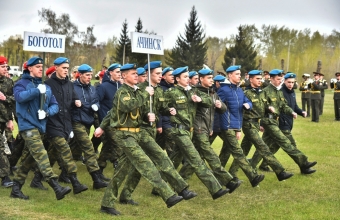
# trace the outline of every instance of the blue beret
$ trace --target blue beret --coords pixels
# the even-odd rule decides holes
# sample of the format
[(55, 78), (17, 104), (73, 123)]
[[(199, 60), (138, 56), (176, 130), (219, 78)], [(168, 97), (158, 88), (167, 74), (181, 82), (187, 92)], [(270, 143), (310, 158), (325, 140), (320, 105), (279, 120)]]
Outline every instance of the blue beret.
[[(162, 67), (162, 62), (160, 61), (151, 61), (150, 64), (150, 70), (157, 68)], [(145, 70), (148, 71), (148, 65), (147, 63), (144, 67)]]
[(241, 69), (241, 65), (233, 65), (235, 66), (231, 66), (226, 69), (226, 71), (227, 73), (232, 72), (238, 70), (239, 70)]
[(225, 77), (221, 75), (217, 75), (212, 79), (215, 81), (221, 82), (225, 81), (226, 77)]
[(295, 74), (291, 72), (287, 72), (289, 73), (285, 74), (284, 78), (286, 79), (291, 78), (296, 78), (296, 74)]
[(278, 75), (283, 73), (283, 70), (278, 69), (274, 69), (270, 71), (269, 74), (272, 75)]
[(121, 68), (121, 65), (118, 63), (113, 63), (115, 64), (111, 64), (108, 68), (107, 71), (112, 71), (117, 68)]
[(252, 70), (248, 72), (248, 74), (249, 76), (260, 75), (262, 74), (262, 71), (260, 70)]
[(135, 64), (130, 64), (128, 63), (124, 65), (119, 69), (122, 71), (133, 69), (136, 69), (137, 67), (137, 65)]
[(189, 78), (191, 78), (196, 75), (199, 74), (195, 71), (190, 71), (189, 74)]
[(57, 65), (59, 65), (65, 63), (69, 63), (69, 59), (64, 57), (58, 57), (58, 58), (54, 60), (54, 64)]
[(137, 74), (139, 75), (143, 75), (147, 72), (146, 71), (144, 68), (140, 67), (138, 68), (137, 69)]
[(29, 66), (33, 66), (37, 64), (43, 64), (43, 59), (42, 59), (39, 57), (33, 57), (28, 60), (26, 65)]
[(92, 72), (93, 68), (92, 70), (92, 67), (87, 64), (83, 64), (78, 67), (78, 72), (82, 74), (83, 73)]
[(172, 71), (173, 71), (173, 68), (171, 67), (165, 67), (167, 68), (163, 69), (162, 74), (162, 76), (166, 74), (167, 72)]
[(177, 76), (181, 74), (181, 73), (188, 72), (188, 66), (184, 66), (186, 67), (180, 67), (174, 70), (172, 74), (173, 76)]
[(210, 69), (202, 69), (197, 72), (201, 75), (212, 75), (214, 71)]

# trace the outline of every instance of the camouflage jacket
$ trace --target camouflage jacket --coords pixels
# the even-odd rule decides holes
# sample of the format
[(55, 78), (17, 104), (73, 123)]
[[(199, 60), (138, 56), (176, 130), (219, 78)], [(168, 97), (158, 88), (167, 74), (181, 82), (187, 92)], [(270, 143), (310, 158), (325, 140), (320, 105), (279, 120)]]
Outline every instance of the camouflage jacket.
[(267, 98), (266, 99), (265, 94), (261, 88), (250, 88), (244, 92), (246, 96), (249, 100), (251, 100), (253, 107), (250, 111), (244, 111), (243, 114), (243, 120), (256, 119), (260, 119), (264, 117), (266, 112), (270, 111), (268, 109), (269, 106)]
[[(123, 84), (119, 90), (117, 91), (113, 101), (112, 109), (110, 111), (110, 126), (116, 128), (136, 128), (140, 127), (143, 121), (141, 114), (141, 108), (146, 105), (149, 98), (149, 94), (147, 91), (139, 89), (137, 86), (131, 88), (128, 84)], [(106, 122), (105, 121), (106, 117), (102, 121), (103, 127), (101, 126), (99, 127), (103, 128)]]
[[(213, 103), (211, 98), (207, 94), (200, 91), (195, 88), (187, 90), (180, 86), (176, 86), (171, 88), (165, 92), (165, 96), (169, 107), (175, 107), (177, 114), (173, 116), (170, 116), (170, 120), (172, 124), (182, 125), (190, 128), (193, 127), (193, 121), (195, 117), (196, 113), (197, 106), (209, 108)], [(197, 103), (193, 102), (191, 97), (195, 94), (201, 98), (202, 102)]]
[[(280, 113), (291, 114), (293, 113), (293, 110), (288, 106), (285, 98), (281, 90), (277, 90), (277, 88), (271, 84), (264, 89), (263, 88), (264, 94), (268, 102), (268, 105), (274, 107), (275, 111), (275, 113), (271, 113), (275, 116), (273, 117), (279, 117)], [(265, 115), (268, 116), (268, 114)]]
[(0, 102), (0, 123), (5, 123), (13, 119), (13, 115), (15, 102), (13, 91), (13, 87), (14, 85), (13, 80), (7, 77), (1, 77), (0, 80), (0, 91), (6, 96), (6, 100), (2, 101), (1, 99)]

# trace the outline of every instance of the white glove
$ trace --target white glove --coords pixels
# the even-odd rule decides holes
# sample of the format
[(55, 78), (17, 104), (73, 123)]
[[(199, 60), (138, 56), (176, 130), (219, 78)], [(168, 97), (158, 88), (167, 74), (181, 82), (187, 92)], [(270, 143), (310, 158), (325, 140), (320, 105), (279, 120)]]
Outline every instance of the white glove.
[(304, 89), (308, 89), (308, 86), (305, 86)]
[(47, 93), (46, 92), (46, 85), (44, 84), (39, 84), (37, 88), (38, 88), (41, 94)]
[(94, 104), (90, 107), (94, 110), (92, 111), (98, 111), (98, 106), (95, 104)]
[(43, 110), (38, 110), (38, 119), (40, 120), (44, 120), (42, 119), (46, 118), (46, 112)]
[(74, 136), (74, 132), (72, 131), (71, 131), (69, 137), (71, 140)]

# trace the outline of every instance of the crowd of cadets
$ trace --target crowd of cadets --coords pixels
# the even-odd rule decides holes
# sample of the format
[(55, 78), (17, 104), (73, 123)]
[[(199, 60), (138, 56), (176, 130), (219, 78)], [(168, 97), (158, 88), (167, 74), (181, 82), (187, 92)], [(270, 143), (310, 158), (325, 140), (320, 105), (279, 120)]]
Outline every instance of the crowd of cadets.
[[(8, 76), (7, 61), (6, 57), (0, 57), (0, 131), (1, 142), (0, 173), (3, 187), (12, 187), (10, 198), (30, 199), (21, 190), (29, 171), (34, 169), (34, 177), (29, 185), (35, 189), (47, 190), (42, 183), (43, 179), (52, 187), (58, 200), (73, 190), (68, 186), (62, 187), (59, 182), (71, 183), (75, 195), (89, 189), (78, 180), (75, 160), (82, 160), (93, 181), (93, 189), (106, 188), (101, 204), (101, 212), (113, 215), (121, 214), (114, 205), (118, 197), (118, 190), (124, 181), (124, 185), (118, 200), (121, 204), (139, 205), (131, 196), (143, 176), (153, 187), (152, 194), (160, 196), (169, 208), (183, 200), (190, 200), (198, 195), (190, 189), (186, 181), (195, 173), (208, 190), (213, 200), (237, 189), (243, 182), (236, 176), (239, 166), (248, 179), (252, 187), (258, 186), (265, 176), (257, 172), (256, 166), (263, 159), (260, 170), (267, 171), (273, 170), (279, 182), (294, 176), (286, 170), (275, 155), (280, 147), (289, 155), (298, 166), (302, 174), (311, 174), (317, 171), (313, 167), (317, 162), (309, 162), (307, 156), (298, 149), (292, 134), (293, 120), (299, 115), (312, 118), (312, 122), (319, 122), (319, 117), (322, 113), (324, 92), (328, 87), (322, 73), (314, 72), (314, 80), (309, 79), (309, 74), (303, 74), (304, 81), (300, 85), (302, 109), (297, 106), (295, 96), (296, 74), (277, 69), (266, 71), (252, 70), (247, 73), (245, 79), (241, 80), (240, 66), (231, 66), (225, 70), (228, 75), (214, 75), (213, 71), (207, 68), (189, 72), (188, 67), (180, 67), (176, 69), (169, 67), (162, 69), (161, 61), (153, 61), (139, 68), (134, 64), (122, 65), (115, 63), (99, 72), (100, 83), (96, 83), (95, 87), (91, 85), (92, 69), (87, 63), (74, 67), (69, 78), (69, 59), (62, 57), (56, 59), (53, 66), (46, 70), (47, 81), (42, 82), (43, 59), (34, 56), (24, 64), (22, 76), (14, 83)], [(335, 120), (340, 120), (340, 73), (337, 72), (331, 82), (331, 87), (334, 91)], [(218, 135), (224, 141), (219, 157), (210, 146)], [(114, 164), (115, 171), (112, 178), (104, 177), (103, 172), (109, 160)], [(14, 128), (13, 117), (18, 124), (19, 133), (15, 140), (11, 135)], [(246, 158), (253, 144), (257, 150), (251, 160)], [(228, 172), (225, 167), (231, 154), (235, 158)], [(57, 162), (61, 170), (59, 177), (51, 168)], [(90, 129), (93, 124), (95, 128), (93, 136), (89, 137)], [(8, 176), (14, 171), (13, 182)], [(241, 131), (245, 134), (240, 145)], [(102, 148), (98, 154), (98, 147), (102, 142)], [(264, 131), (262, 138), (258, 131)], [(182, 164), (180, 171), (176, 169)]]

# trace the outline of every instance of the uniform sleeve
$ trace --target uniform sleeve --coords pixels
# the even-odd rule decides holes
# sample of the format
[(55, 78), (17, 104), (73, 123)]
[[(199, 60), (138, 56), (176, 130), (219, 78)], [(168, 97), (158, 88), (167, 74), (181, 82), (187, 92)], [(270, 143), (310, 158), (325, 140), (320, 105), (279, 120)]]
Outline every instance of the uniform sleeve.
[(216, 100), (220, 100), (222, 105), (221, 108), (215, 108), (215, 111), (220, 114), (224, 114), (222, 113), (226, 112), (227, 108), (226, 104), (223, 102), (221, 100), (217, 94), (215, 93), (214, 95)]
[(59, 109), (59, 107), (57, 101), (55, 97), (52, 93), (51, 91), (51, 98), (49, 104), (48, 109), (47, 111), (49, 116), (52, 116), (58, 113)]
[(39, 97), (40, 94), (39, 89), (35, 88), (33, 88), (26, 90), (26, 87), (25, 89), (24, 85), (18, 83), (14, 86), (13, 91), (14, 89), (14, 94), (15, 100), (19, 103), (23, 103), (28, 102), (34, 99)]
[(104, 130), (110, 125), (111, 111), (109, 111), (105, 117), (103, 119), (99, 127)]
[(287, 103), (286, 99), (283, 98), (283, 100), (281, 100), (280, 111), (281, 112), (286, 113), (284, 114), (290, 115), (294, 112), (293, 109), (290, 108)]
[(149, 94), (148, 92), (144, 90), (144, 91), (139, 90), (135, 91), (136, 93), (136, 97), (131, 96), (128, 91), (124, 90), (120, 90), (122, 91), (118, 91), (117, 101), (119, 106), (119, 111), (126, 113), (128, 113), (137, 108), (141, 107), (146, 104), (149, 98)]
[(251, 110), (253, 106), (251, 101), (248, 99), (246, 95), (244, 95), (243, 105), (244, 104), (246, 103), (251, 107), (248, 109), (243, 108), (246, 110)]
[(198, 90), (196, 90), (197, 95), (203, 100), (199, 103), (198, 104), (199, 106), (209, 108), (212, 106), (213, 102), (210, 96), (207, 94)]

